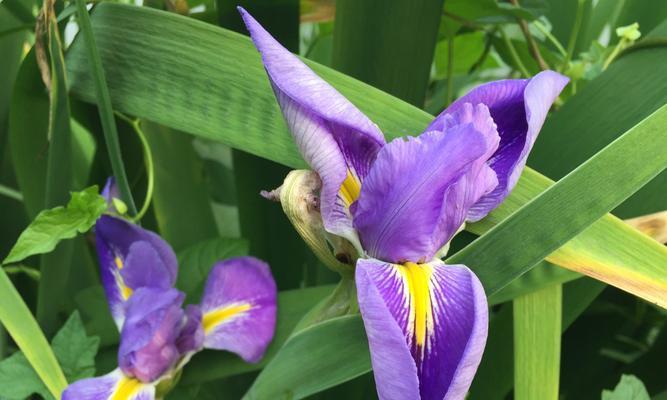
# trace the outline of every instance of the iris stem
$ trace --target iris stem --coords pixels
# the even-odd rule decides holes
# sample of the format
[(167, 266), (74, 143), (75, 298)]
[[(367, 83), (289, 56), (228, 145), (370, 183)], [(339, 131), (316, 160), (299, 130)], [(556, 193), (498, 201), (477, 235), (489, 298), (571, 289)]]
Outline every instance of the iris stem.
[(572, 32), (569, 39), (566, 53), (565, 58), (559, 69), (561, 73), (568, 67), (573, 55), (577, 40), (580, 29), (582, 24), (584, 4), (585, 0), (578, 0), (576, 14)]
[(521, 60), (514, 46), (509, 38), (503, 28), (499, 29), (502, 38), (509, 51), (512, 58), (520, 72), (526, 78), (530, 77), (530, 74)]
[(151, 204), (154, 190), (154, 166), (152, 152), (145, 134), (141, 128), (141, 119), (132, 119), (119, 112), (114, 112), (118, 117), (132, 126), (142, 144), (144, 156), (144, 160), (147, 173), (147, 190), (143, 205), (136, 215), (131, 219), (136, 222), (140, 220), (146, 213)]
[(612, 52), (604, 62), (602, 68), (603, 71), (606, 70), (611, 63), (619, 54), (623, 48), (625, 48), (627, 44), (627, 40), (625, 38), (621, 38), (621, 39), (614, 48)]

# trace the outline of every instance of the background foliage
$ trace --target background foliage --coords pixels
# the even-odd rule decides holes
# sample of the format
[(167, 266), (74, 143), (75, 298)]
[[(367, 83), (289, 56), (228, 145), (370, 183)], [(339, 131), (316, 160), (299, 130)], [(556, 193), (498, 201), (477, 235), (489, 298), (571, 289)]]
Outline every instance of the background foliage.
[[(364, 331), (359, 315), (340, 316), (301, 330), (299, 320), (334, 290), (339, 276), (325, 268), (302, 242), (277, 205), (261, 199), (257, 192), (279, 186), (289, 169), (304, 166), (286, 130), (257, 55), (247, 38), (234, 6), (243, 4), (285, 47), (298, 54), (380, 125), (388, 138), (417, 133), (449, 103), (477, 84), (497, 79), (527, 77), (549, 67), (572, 78), (541, 133), (518, 187), (502, 207), (455, 239), (448, 259), (469, 264), (482, 279), (492, 304), (489, 341), (469, 399), (666, 399), (667, 387), (662, 369), (667, 351), (667, 249), (609, 214), (631, 220), (633, 226), (664, 243), (665, 211), (667, 203), (667, 82), (664, 67), (667, 63), (667, 2), (647, 0), (414, 0), (238, 0), (145, 0), (142, 5), (95, 2), (88, 17), (84, 4), (64, 1), (3, 0), (0, 4), (0, 249), (4, 258), (0, 280), (0, 399), (24, 399), (33, 393), (46, 398), (56, 397), (68, 381), (106, 373), (115, 367), (118, 337), (100, 287), (90, 227), (104, 209), (95, 187), (115, 174), (131, 213), (147, 204), (140, 224), (161, 234), (176, 250), (181, 268), (177, 286), (195, 300), (213, 260), (250, 253), (270, 262), (280, 290), (277, 334), (263, 361), (250, 366), (231, 354), (207, 351), (195, 357), (169, 398), (252, 399), (366, 399), (376, 397)], [(634, 43), (617, 36), (614, 28), (638, 22), (643, 36)]]

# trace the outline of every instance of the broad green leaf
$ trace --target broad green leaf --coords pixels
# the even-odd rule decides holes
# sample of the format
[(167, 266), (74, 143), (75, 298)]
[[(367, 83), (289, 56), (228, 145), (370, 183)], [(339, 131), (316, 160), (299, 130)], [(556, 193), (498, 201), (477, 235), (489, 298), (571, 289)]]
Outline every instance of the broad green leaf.
[[(307, 312), (333, 291), (334, 286), (328, 285), (280, 292), (278, 296), (278, 310), (276, 331), (272, 342), (263, 358), (259, 363), (253, 364), (245, 363), (237, 356), (230, 353), (217, 351), (205, 351), (195, 356), (184, 372), (181, 382), (185, 385), (206, 382), (243, 373), (261, 369), (275, 356), (289, 338), (297, 324)], [(364, 329), (359, 324), (358, 329)]]
[(324, 388), (331, 387), (367, 372), (371, 367), (367, 341), (363, 325), (359, 323), (360, 316), (346, 316), (332, 319), (305, 329), (290, 337), (280, 350), (275, 359), (264, 368), (244, 398), (248, 400), (259, 399), (300, 399), (320, 391)]
[(426, 90), (430, 73), (443, 4), (443, 0), (415, 0), (411, 1), (393, 0), (341, 0), (336, 3), (332, 57), (333, 68), (374, 86), (420, 108), (424, 103)]
[(68, 384), (55, 356), (34, 317), (2, 268), (0, 268), (0, 322), (15, 341), (34, 370), (52, 395), (57, 398)]
[(52, 399), (53, 397), (33, 369), (23, 353), (18, 351), (0, 362), (0, 398), (4, 400), (22, 400), (27, 398), (32, 394), (36, 393), (47, 399)]
[(192, 137), (163, 126), (147, 121), (142, 121), (141, 128), (144, 132), (152, 151), (155, 177), (155, 184), (153, 198), (153, 207), (160, 232), (163, 238), (169, 242), (177, 252), (200, 241), (209, 239), (217, 236), (217, 231), (204, 178), (202, 161), (197, 156), (192, 146)]
[(562, 285), (553, 285), (536, 292), (516, 298), (513, 303), (515, 376), (514, 399), (519, 400), (530, 400), (534, 399), (549, 400), (557, 400), (559, 395), (560, 350), (561, 336), (562, 301)]
[(64, 373), (69, 382), (74, 382), (78, 380), (91, 377), (95, 375), (95, 356), (97, 352), (100, 340), (99, 338), (94, 336), (90, 337), (87, 334), (78, 312), (74, 312), (63, 326), (53, 338), (51, 346), (56, 357), (59, 362)]
[(638, 378), (633, 375), (622, 375), (621, 379), (613, 391), (609, 390), (604, 390), (602, 393), (602, 400), (650, 400), (650, 397), (643, 383)]
[[(667, 137), (662, 129), (667, 123), (667, 104), (616, 140), (518, 211), (505, 219), (467, 247), (448, 259), (448, 263), (462, 263), (472, 268), (484, 284), (487, 293), (492, 294), (548, 256), (549, 262), (567, 253), (569, 260), (583, 264), (582, 271), (599, 279), (644, 297), (667, 308), (667, 285), (661, 282), (653, 282), (643, 277), (667, 268), (667, 264), (650, 266), (639, 279), (636, 271), (616, 274), (605, 264), (580, 256), (572, 245), (556, 250), (563, 244), (584, 230), (596, 229), (591, 224), (615, 207), (667, 167)], [(644, 254), (645, 259), (652, 258), (658, 259), (667, 257), (667, 248), (653, 241), (657, 246), (652, 255)], [(627, 238), (616, 244), (624, 250), (629, 246)], [(561, 260), (560, 264), (577, 270), (576, 266), (568, 265)], [(622, 164), (618, 163), (619, 158), (626, 161)], [(626, 226), (622, 221), (615, 219), (620, 224)], [(557, 255), (548, 255), (555, 250)]]
[[(99, 341), (98, 337), (88, 337), (77, 312), (74, 312), (63, 327), (58, 331), (53, 340), (51, 346), (56, 358), (60, 364), (67, 380), (71, 382), (94, 376), (95, 372), (95, 356), (97, 352)], [(54, 398), (34, 370), (22, 352), (18, 351), (9, 358), (0, 362), (0, 398), (6, 397), (12, 400), (24, 399), (34, 392), (49, 400)]]
[(210, 271), (216, 262), (224, 260), (233, 257), (247, 255), (249, 246), (247, 241), (243, 239), (223, 238), (215, 238), (191, 246), (178, 253), (179, 268), (176, 287), (186, 293), (188, 302), (195, 303), (199, 302), (204, 285)]
[(3, 264), (15, 263), (33, 255), (47, 253), (54, 249), (60, 241), (72, 238), (79, 233), (83, 233), (89, 230), (106, 209), (107, 205), (103, 197), (98, 194), (98, 189), (95, 185), (81, 192), (72, 192), (70, 200), (66, 207), (61, 206), (42, 211), (21, 235), (7, 257), (3, 260)]
[[(115, 4), (100, 4), (92, 15), (98, 46), (102, 49), (103, 63), (109, 76), (110, 90), (115, 106), (121, 111), (135, 114), (187, 132), (216, 140), (292, 167), (305, 166), (286, 129), (257, 54), (247, 38), (198, 22), (161, 12)], [(569, 265), (588, 274), (593, 273), (584, 267), (592, 261), (607, 268), (603, 279), (652, 301), (663, 285), (667, 284), (667, 276), (660, 268), (665, 262), (665, 249), (654, 241), (638, 233), (612, 217), (606, 216), (563, 247), (559, 258), (550, 259), (553, 263)], [(356, 104), (387, 133), (388, 138), (420, 132), (432, 119), (430, 115), (369, 86), (322, 66), (308, 62), (316, 71)], [(511, 195), (483, 224), (474, 227), (477, 234), (484, 232), (550, 186), (550, 181), (529, 168)], [(95, 99), (83, 50), (76, 39), (68, 55), (68, 66), (74, 94), (88, 101)], [(197, 64), (198, 74), (187, 78), (176, 72), (187, 69)], [(639, 286), (629, 278), (632, 273), (643, 276)], [(154, 65), (168, 65), (172, 67), (156, 70)], [(143, 68), (147, 61), (151, 59), (151, 69)], [(153, 35), (157, 29), (163, 34)], [(589, 126), (596, 123), (590, 118)], [(571, 258), (576, 252), (578, 259)]]

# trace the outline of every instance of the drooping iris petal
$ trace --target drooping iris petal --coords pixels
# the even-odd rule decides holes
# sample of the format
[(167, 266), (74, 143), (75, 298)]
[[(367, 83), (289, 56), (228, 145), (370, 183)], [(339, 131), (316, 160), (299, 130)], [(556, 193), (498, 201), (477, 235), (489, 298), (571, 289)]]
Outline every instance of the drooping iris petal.
[(567, 83), (569, 79), (553, 71), (542, 71), (530, 79), (503, 80), (481, 85), (456, 101), (440, 114), (426, 130), (440, 130), (444, 122), (443, 116), (457, 112), (466, 103), (476, 104), (481, 103), (488, 107), (496, 125), (501, 139), (499, 147), (488, 163), (498, 176), (499, 184), (492, 192), (482, 197), (468, 213), (468, 220), (477, 221), (485, 216), (502, 202), (516, 184), (524, 167), (529, 154), (551, 106)]
[(350, 102), (274, 39), (244, 9), (238, 8), (255, 44), (261, 54), (270, 81), (288, 126), (303, 157), (322, 179), (321, 210), (325, 228), (330, 232), (345, 237), (355, 242), (356, 236), (352, 228), (348, 208), (358, 197), (360, 184), (369, 171), (372, 163), (385, 141), (380, 129)]
[(62, 400), (151, 400), (155, 399), (155, 387), (150, 384), (145, 384), (135, 379), (128, 377), (121, 372), (119, 368), (108, 374), (100, 377), (80, 380), (68, 386), (62, 395)]
[[(172, 249), (166, 242), (157, 235), (121, 218), (104, 215), (98, 219), (95, 226), (96, 238), (96, 244), (101, 271), (101, 278), (113, 317), (118, 327), (122, 327), (125, 311), (125, 303), (132, 294), (133, 289), (143, 286), (166, 288), (171, 287), (175, 283), (177, 272), (177, 261)], [(126, 277), (131, 280), (126, 282)]]
[(359, 201), (352, 207), (354, 226), (358, 231), (364, 248), (371, 257), (398, 263), (405, 261), (421, 262), (432, 259), (434, 255), (455, 233), (464, 221), (467, 208), (496, 185), (495, 175), (483, 164), (496, 147), (498, 139), (494, 124), (485, 105), (469, 105), (447, 119), (446, 131), (429, 131), (416, 138), (396, 139), (381, 150), (362, 187)]
[(480, 362), (486, 341), (488, 325), (488, 312), (486, 298), (481, 284), (473, 272), (463, 265), (446, 265), (439, 260), (424, 264), (407, 263), (403, 266), (370, 259), (361, 259), (357, 262), (356, 277), (359, 305), (368, 337), (372, 363), (379, 396), (383, 400), (415, 399), (430, 400), (456, 400), (464, 398)]
[(202, 348), (204, 340), (204, 331), (202, 323), (202, 313), (201, 308), (197, 305), (190, 304), (186, 307), (185, 312), (186, 319), (176, 343), (179, 352), (183, 355), (189, 353), (198, 351)]
[(183, 323), (184, 313), (181, 307), (185, 295), (175, 289), (160, 289), (143, 287), (136, 290), (128, 302), (126, 318), (121, 334), (118, 356), (118, 364), (123, 373), (145, 383), (153, 382), (175, 365), (181, 355), (178, 349), (177, 343)]
[(267, 264), (253, 257), (238, 257), (217, 263), (211, 271), (206, 284), (201, 305), (203, 316), (202, 322), (205, 334), (204, 347), (235, 352), (248, 362), (256, 362), (260, 360), (274, 333), (276, 318), (276, 285)]

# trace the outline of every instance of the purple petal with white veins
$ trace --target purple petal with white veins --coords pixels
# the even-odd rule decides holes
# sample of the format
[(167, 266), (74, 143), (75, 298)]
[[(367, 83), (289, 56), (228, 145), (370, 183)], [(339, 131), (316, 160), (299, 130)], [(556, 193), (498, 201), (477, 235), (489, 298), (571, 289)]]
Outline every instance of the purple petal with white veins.
[[(122, 327), (125, 311), (125, 303), (137, 286), (125, 281), (123, 277), (128, 276), (135, 283), (140, 282), (149, 286), (170, 287), (175, 283), (177, 272), (177, 262), (175, 254), (169, 245), (157, 235), (134, 224), (125, 219), (104, 215), (97, 220), (95, 228), (97, 251), (100, 265), (102, 281), (112, 315), (119, 329)], [(124, 272), (125, 267), (129, 270)]]
[(127, 311), (125, 323), (122, 330), (118, 355), (118, 365), (125, 374), (146, 383), (153, 382), (174, 366), (181, 356), (177, 343), (183, 325), (184, 313), (181, 307), (184, 298), (184, 294), (175, 289), (160, 289), (143, 287), (136, 290), (127, 303)]
[(446, 265), (438, 260), (425, 264), (407, 263), (403, 265), (390, 264), (371, 259), (361, 259), (357, 262), (356, 277), (359, 305), (367, 333), (378, 394), (381, 400), (417, 399), (428, 400), (459, 400), (465, 397), (481, 359), (486, 341), (488, 324), (488, 312), (486, 298), (481, 284), (472, 271), (462, 265)]
[(276, 308), (277, 294), (276, 285), (268, 265), (262, 261), (252, 257), (238, 257), (217, 263), (209, 275), (205, 288), (201, 305), (205, 337), (203, 346), (208, 348), (232, 351), (248, 362), (256, 362), (260, 360), (274, 333), (276, 320)]
[(322, 179), (321, 210), (325, 227), (329, 232), (346, 237), (354, 242), (356, 237), (352, 228), (348, 207), (357, 199), (359, 187), (385, 140), (379, 128), (341, 94), (319, 77), (299, 59), (283, 47), (251, 16), (244, 9), (238, 8), (254, 43), (261, 54), (266, 71), (288, 126), (303, 157)]
[(468, 214), (468, 221), (478, 221), (499, 205), (515, 186), (524, 167), (529, 154), (551, 106), (567, 83), (569, 79), (553, 71), (542, 71), (530, 79), (506, 80), (497, 81), (479, 86), (453, 103), (436, 118), (427, 129), (441, 129), (444, 115), (455, 113), (466, 103), (477, 104), (481, 103), (487, 106), (497, 126), (500, 137), (500, 144), (498, 149), (489, 161), (490, 167), (495, 171), (499, 181), (498, 185), (492, 192), (481, 198)]
[(150, 384), (144, 384), (123, 374), (119, 368), (108, 374), (100, 377), (80, 380), (68, 386), (62, 394), (62, 400), (155, 400), (155, 387)]
[(448, 117), (442, 131), (429, 131), (417, 137), (395, 139), (381, 150), (362, 188), (359, 200), (352, 208), (354, 223), (364, 248), (371, 257), (397, 263), (406, 261), (421, 262), (432, 259), (434, 255), (457, 231), (464, 221), (467, 209), (482, 195), (492, 190), (496, 183), (494, 173), (483, 164), (498, 145), (498, 136), (487, 108), (482, 105), (473, 106), (469, 105), (458, 112)]

